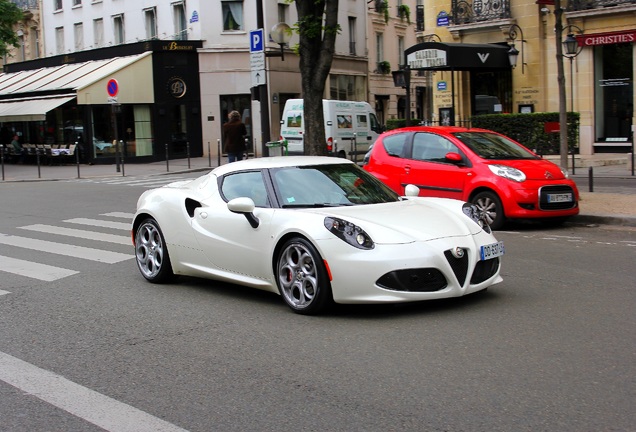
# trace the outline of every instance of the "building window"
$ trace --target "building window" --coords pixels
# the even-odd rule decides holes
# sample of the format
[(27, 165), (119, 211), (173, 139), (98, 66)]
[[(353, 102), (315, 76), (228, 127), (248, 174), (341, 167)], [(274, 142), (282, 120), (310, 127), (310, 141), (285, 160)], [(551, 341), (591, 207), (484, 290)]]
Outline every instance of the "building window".
[(56, 47), (56, 54), (64, 54), (65, 52), (64, 35), (64, 28), (62, 27), (58, 27), (55, 29)]
[(73, 6), (81, 6), (82, 2), (82, 0), (73, 0)]
[(25, 41), (24, 34), (22, 30), (18, 30), (18, 56), (17, 61), (20, 62), (26, 60), (25, 49)]
[(348, 17), (349, 31), (349, 51), (350, 55), (356, 55), (356, 18), (354, 17)]
[(34, 28), (33, 27), (29, 33), (31, 51), (31, 55), (30, 58), (33, 59), (38, 58), (40, 57), (39, 34), (38, 30)]
[(83, 24), (81, 23), (77, 23), (75, 24), (74, 25), (74, 45), (75, 51), (79, 51), (84, 49), (84, 45)]
[(97, 49), (98, 48), (102, 47), (104, 44), (104, 28), (103, 19), (99, 18), (100, 19), (95, 19), (93, 22), (94, 41), (94, 45)]
[(62, 10), (62, 0), (53, 0), (54, 2), (54, 10), (57, 11)]
[(114, 34), (115, 44), (121, 44), (125, 43), (124, 15), (117, 15), (113, 16), (113, 20)]
[(383, 38), (383, 34), (381, 33), (376, 33), (376, 51), (377, 71), (381, 70), (381, 64), (384, 60), (384, 52), (383, 47), (384, 43)]
[(173, 11), (175, 34), (175, 40), (187, 40), (187, 21), (186, 16), (185, 7), (183, 2), (173, 4)]
[(346, 75), (330, 74), (329, 78), (330, 98), (334, 100), (366, 100), (366, 78), (363, 76), (354, 76)]
[(222, 1), (222, 7), (223, 29), (225, 31), (231, 31), (244, 30), (243, 23), (243, 1), (228, 1)]
[[(595, 108), (595, 124), (596, 142), (605, 146), (605, 151), (615, 150), (624, 152), (624, 147), (630, 142), (631, 124), (634, 111), (633, 43), (620, 43), (616, 44), (600, 45), (594, 47), (594, 66), (595, 88), (594, 100)], [(574, 86), (575, 96), (577, 90)], [(575, 83), (577, 78), (574, 74)]]
[(156, 8), (151, 8), (144, 10), (145, 23), (146, 37), (148, 39), (157, 39), (157, 29), (156, 12)]
[(404, 38), (403, 36), (399, 36), (398, 39), (398, 48), (397, 46), (398, 52), (398, 64), (399, 66), (403, 66), (406, 64), (404, 56), (405, 45)]

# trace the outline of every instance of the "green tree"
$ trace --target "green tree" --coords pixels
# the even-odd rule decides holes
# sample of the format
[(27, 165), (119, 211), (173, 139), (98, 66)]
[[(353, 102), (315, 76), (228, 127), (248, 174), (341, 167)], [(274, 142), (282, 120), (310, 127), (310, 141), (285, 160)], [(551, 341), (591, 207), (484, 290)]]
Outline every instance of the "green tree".
[(4, 56), (8, 54), (10, 46), (19, 47), (19, 40), (14, 27), (16, 23), (17, 23), (23, 19), (23, 13), (15, 4), (7, 0), (0, 0), (0, 56)]
[(322, 100), (324, 93), (326, 80), (330, 73), (335, 47), (335, 41), (339, 29), (337, 17), (338, 11), (338, 0), (295, 0), (298, 17), (296, 28), (299, 35), (299, 44), (298, 49), (301, 78), (301, 85), (304, 102), (305, 131), (304, 140), (304, 153), (311, 155), (323, 155), (327, 154)]

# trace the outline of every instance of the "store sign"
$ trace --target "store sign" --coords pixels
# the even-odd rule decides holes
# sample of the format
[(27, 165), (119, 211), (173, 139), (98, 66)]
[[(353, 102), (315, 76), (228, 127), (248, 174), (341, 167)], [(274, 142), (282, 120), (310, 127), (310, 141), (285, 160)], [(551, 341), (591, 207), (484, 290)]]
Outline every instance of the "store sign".
[(447, 54), (445, 50), (431, 49), (426, 49), (417, 51), (408, 54), (407, 58), (407, 62), (410, 68), (412, 69), (431, 68), (445, 66), (447, 65)]
[(577, 40), (581, 46), (587, 46), (604, 45), (624, 43), (631, 43), (636, 42), (636, 30), (630, 30), (632, 31), (620, 32), (613, 32), (599, 33), (587, 35), (576, 35)]

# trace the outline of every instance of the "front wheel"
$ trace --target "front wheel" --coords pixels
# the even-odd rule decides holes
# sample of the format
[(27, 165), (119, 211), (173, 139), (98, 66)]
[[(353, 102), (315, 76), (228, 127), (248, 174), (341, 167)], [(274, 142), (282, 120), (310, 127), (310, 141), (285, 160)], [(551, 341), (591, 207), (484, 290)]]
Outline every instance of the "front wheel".
[(471, 199), (471, 203), (477, 206), (478, 210), (485, 215), (486, 220), (492, 229), (495, 230), (500, 229), (503, 225), (505, 221), (505, 217), (501, 201), (495, 193), (488, 191), (484, 191), (477, 194)]
[(169, 280), (173, 277), (173, 273), (166, 243), (160, 228), (155, 219), (151, 218), (146, 218), (139, 226), (136, 231), (134, 240), (135, 246), (136, 261), (139, 269), (143, 276), (149, 281), (156, 283), (161, 283)]
[(287, 241), (282, 248), (277, 260), (276, 277), (279, 290), (287, 305), (296, 313), (308, 315), (320, 313), (332, 302), (332, 294), (328, 275), (324, 264), (319, 254), (313, 245), (305, 239), (298, 237)]

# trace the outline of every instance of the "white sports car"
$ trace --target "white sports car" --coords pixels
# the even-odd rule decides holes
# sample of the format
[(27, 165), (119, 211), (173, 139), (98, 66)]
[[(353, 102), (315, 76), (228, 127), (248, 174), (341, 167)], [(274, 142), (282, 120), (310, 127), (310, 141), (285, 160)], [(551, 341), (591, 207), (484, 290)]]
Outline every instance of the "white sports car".
[(305, 314), (319, 313), (331, 303), (361, 303), (406, 302), (460, 296), (482, 290), (500, 281), (500, 258), (504, 251), (502, 242), (498, 242), (474, 206), (457, 200), (417, 197), (417, 187), (407, 187), (407, 196), (402, 198), (351, 161), (330, 157), (299, 156), (250, 159), (221, 166), (194, 180), (179, 182), (144, 192), (139, 199), (132, 227), (137, 264), (143, 276), (151, 282), (166, 282), (174, 275), (187, 275), (225, 281), (279, 293), (294, 312)]

